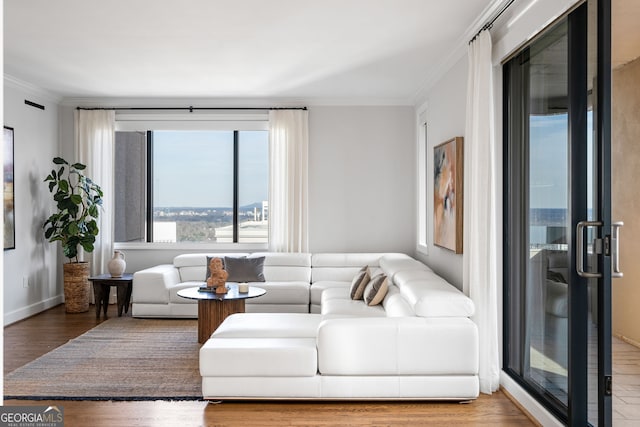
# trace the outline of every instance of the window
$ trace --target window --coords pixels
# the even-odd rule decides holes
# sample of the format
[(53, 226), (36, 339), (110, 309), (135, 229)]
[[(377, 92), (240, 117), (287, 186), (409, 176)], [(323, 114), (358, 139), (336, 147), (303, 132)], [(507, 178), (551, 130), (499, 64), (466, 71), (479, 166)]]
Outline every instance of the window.
[(115, 242), (194, 243), (230, 243), (235, 242), (268, 243), (268, 131), (263, 129), (257, 130), (178, 130), (162, 129), (145, 131), (120, 130), (116, 132), (115, 165)]
[(427, 165), (433, 164), (433, 161), (429, 162), (427, 156), (428, 151), (427, 130), (427, 115), (426, 106), (422, 106), (421, 111), (417, 116), (417, 127), (416, 131), (417, 137), (417, 168), (418, 172), (417, 193), (418, 206), (417, 213), (418, 220), (417, 227), (417, 251), (427, 255), (428, 251), (427, 243), (428, 241), (428, 211), (429, 213), (428, 181), (427, 176), (434, 171), (427, 169)]

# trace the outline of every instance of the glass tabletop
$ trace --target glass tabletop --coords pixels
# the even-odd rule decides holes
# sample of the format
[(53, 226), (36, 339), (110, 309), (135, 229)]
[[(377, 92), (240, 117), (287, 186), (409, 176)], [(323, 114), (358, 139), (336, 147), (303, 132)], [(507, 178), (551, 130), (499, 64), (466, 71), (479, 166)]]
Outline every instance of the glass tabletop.
[(251, 286), (250, 285), (247, 292), (239, 292), (237, 283), (227, 283), (228, 292), (225, 294), (216, 294), (215, 292), (205, 291), (201, 291), (199, 287), (193, 287), (182, 289), (177, 292), (178, 296), (189, 299), (202, 300), (231, 300), (255, 298), (265, 294), (266, 290), (262, 288)]

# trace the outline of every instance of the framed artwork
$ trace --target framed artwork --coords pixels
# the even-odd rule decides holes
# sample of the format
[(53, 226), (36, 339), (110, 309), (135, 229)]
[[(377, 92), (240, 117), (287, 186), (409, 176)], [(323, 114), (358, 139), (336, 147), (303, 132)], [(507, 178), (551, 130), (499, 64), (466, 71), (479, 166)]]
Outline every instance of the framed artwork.
[(3, 206), (4, 228), (4, 249), (15, 249), (15, 224), (14, 201), (14, 129), (6, 126), (4, 128), (4, 142), (3, 153), (4, 157), (3, 172), (4, 177), (3, 182)]
[(433, 214), (434, 220), (434, 244), (452, 251), (461, 255), (463, 248), (463, 137), (456, 137), (434, 147), (434, 210)]

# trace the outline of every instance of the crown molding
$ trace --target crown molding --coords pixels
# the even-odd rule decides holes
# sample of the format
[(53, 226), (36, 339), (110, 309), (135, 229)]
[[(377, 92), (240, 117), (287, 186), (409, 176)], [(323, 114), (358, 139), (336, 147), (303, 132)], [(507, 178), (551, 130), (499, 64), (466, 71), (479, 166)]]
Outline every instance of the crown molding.
[(467, 54), (468, 43), (478, 32), (509, 0), (493, 0), (465, 31), (459, 38), (453, 48), (443, 61), (442, 61), (429, 73), (412, 98), (413, 105), (417, 107), (421, 105), (426, 101), (428, 94), (435, 84), (461, 59)]
[(51, 103), (59, 104), (63, 101), (63, 97), (55, 93), (23, 80), (9, 74), (4, 73), (4, 84), (5, 86), (24, 91), (32, 95), (43, 99)]
[(357, 97), (355, 98), (309, 98), (306, 102), (307, 106), (371, 106), (373, 107), (378, 106), (414, 106), (413, 99), (411, 98), (378, 98), (374, 97), (368, 98), (363, 98)]
[(187, 107), (191, 106), (198, 107), (253, 107), (257, 108), (274, 107), (354, 106), (414, 106), (413, 98), (316, 98), (312, 97), (304, 98), (194, 98), (132, 97), (65, 97), (59, 102), (61, 106), (74, 108), (78, 106), (89, 107), (106, 107), (110, 108), (125, 107)]

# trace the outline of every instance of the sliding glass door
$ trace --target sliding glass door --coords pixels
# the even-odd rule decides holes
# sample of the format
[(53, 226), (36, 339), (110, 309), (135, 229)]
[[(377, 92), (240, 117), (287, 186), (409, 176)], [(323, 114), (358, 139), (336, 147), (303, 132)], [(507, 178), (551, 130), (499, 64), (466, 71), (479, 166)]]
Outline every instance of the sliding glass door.
[(610, 57), (607, 38), (610, 33), (608, 1), (593, 0), (582, 4), (543, 32), (504, 65), (504, 148), (505, 206), (504, 253), (505, 306), (504, 369), (508, 373), (561, 420), (571, 425), (611, 425), (611, 362), (610, 290), (612, 254), (616, 256), (610, 215), (609, 117), (610, 113)]

